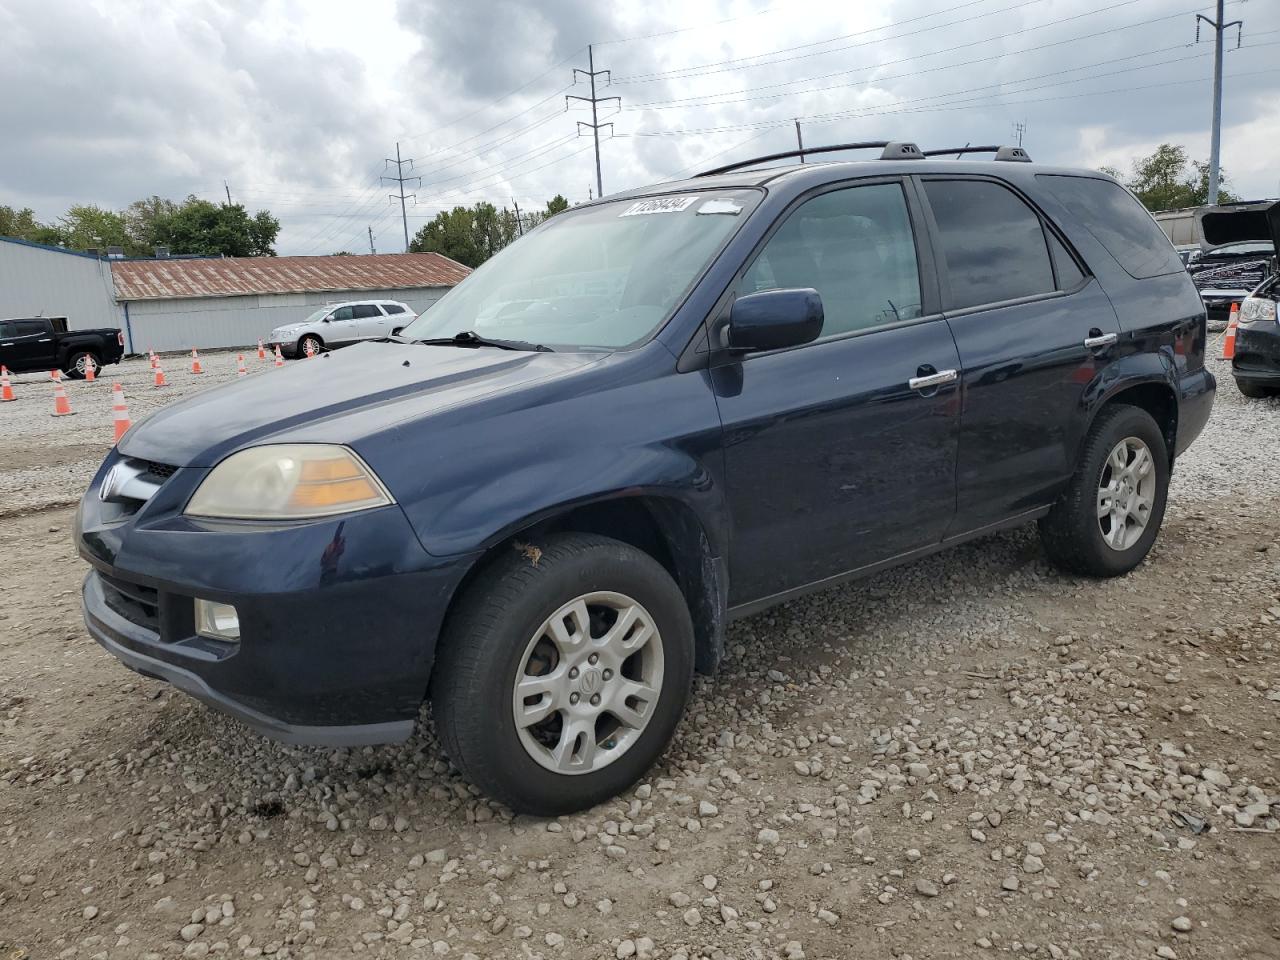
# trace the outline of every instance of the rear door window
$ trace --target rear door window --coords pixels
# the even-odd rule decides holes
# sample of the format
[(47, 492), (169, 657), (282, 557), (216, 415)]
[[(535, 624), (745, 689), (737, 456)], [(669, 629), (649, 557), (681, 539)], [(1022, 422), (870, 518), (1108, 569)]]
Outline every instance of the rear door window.
[(406, 312), (404, 307), (398, 304), (389, 303), (382, 305), (384, 312), (389, 315), (400, 314)]
[(1178, 272), (1184, 269), (1181, 261), (1168, 238), (1137, 199), (1129, 192), (1112, 181), (1079, 176), (1039, 174), (1036, 180), (1058, 199), (1132, 277), (1142, 279)]
[(377, 306), (373, 304), (365, 304), (363, 305), (357, 305), (352, 307), (352, 318), (357, 319), (364, 319), (382, 316)]
[(967, 180), (925, 180), (923, 184), (938, 230), (942, 256), (950, 286), (949, 309), (959, 309), (1052, 293), (1058, 289), (1040, 216), (1009, 188), (989, 181)]

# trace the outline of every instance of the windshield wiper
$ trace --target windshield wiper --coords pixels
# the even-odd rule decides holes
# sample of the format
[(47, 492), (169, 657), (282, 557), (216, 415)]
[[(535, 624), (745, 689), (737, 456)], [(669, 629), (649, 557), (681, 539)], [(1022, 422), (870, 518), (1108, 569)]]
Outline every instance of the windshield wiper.
[(460, 331), (451, 337), (413, 340), (413, 343), (442, 346), (487, 346), (505, 350), (539, 352), (553, 352), (551, 348), (544, 345), (522, 340), (500, 339), (484, 337), (477, 334), (473, 331)]

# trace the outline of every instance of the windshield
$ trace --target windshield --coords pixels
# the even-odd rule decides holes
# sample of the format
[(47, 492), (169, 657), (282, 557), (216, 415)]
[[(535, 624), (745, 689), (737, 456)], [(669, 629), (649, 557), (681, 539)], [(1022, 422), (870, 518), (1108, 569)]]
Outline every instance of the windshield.
[(308, 316), (302, 323), (307, 324), (321, 321), (329, 313), (331, 308), (328, 305), (317, 310)]
[(704, 192), (619, 201), (563, 212), (492, 258), (404, 330), (402, 337), (415, 340), (450, 337), (467, 330), (485, 338), (544, 344), (554, 349), (618, 349), (646, 340), (661, 327), (708, 264), (760, 199), (758, 190)]

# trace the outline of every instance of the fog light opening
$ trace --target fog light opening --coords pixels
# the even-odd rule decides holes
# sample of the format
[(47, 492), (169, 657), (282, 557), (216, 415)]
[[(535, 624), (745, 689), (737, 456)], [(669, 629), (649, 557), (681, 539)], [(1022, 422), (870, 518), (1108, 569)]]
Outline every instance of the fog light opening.
[(240, 640), (240, 625), (237, 611), (232, 605), (196, 598), (195, 603), (195, 616), (196, 630), (199, 635), (215, 639), (236, 641)]

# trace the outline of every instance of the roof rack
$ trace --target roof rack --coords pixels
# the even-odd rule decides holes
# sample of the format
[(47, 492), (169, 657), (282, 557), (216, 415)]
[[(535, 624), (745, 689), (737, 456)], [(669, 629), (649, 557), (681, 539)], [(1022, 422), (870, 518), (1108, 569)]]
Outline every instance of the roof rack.
[(957, 158), (965, 154), (982, 153), (995, 153), (994, 159), (998, 161), (1019, 162), (1031, 162), (1031, 158), (1021, 146), (998, 146), (994, 145), (982, 146), (972, 146), (966, 145), (962, 147), (930, 150), (922, 152), (926, 157), (941, 156), (955, 154)]
[(891, 141), (868, 141), (799, 149), (761, 156), (711, 169), (695, 175), (701, 177), (717, 175), (776, 160), (798, 157), (802, 159), (806, 156), (817, 154), (866, 149), (882, 149), (880, 159), (921, 159), (926, 155), (914, 143)]

